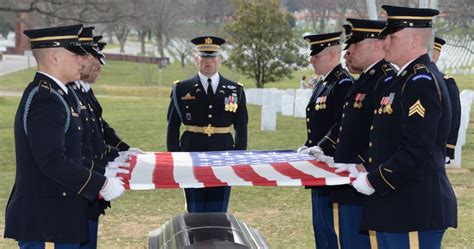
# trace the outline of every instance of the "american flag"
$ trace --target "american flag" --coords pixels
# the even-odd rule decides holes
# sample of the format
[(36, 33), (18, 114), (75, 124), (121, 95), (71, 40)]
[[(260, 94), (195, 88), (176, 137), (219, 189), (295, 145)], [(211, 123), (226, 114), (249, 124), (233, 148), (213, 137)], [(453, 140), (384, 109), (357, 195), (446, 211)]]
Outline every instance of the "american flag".
[(169, 188), (198, 188), (222, 186), (315, 186), (340, 185), (350, 183), (350, 178), (347, 173), (334, 173), (334, 168), (329, 167), (326, 163), (317, 161), (310, 155), (299, 154), (294, 151), (286, 150), (276, 150), (272, 151), (225, 151), (203, 152), (161, 152), (140, 154), (132, 157), (130, 161), (131, 166), (129, 174), (119, 174), (123, 179), (127, 189), (138, 190)]

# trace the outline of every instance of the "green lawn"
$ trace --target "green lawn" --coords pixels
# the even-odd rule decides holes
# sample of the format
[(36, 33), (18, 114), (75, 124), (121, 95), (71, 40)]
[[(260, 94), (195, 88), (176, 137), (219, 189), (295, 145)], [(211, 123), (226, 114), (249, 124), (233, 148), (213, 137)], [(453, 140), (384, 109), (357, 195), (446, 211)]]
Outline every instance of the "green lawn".
[[(157, 98), (158, 87), (156, 82), (150, 87), (136, 75), (140, 66), (109, 62), (101, 80), (97, 85), (97, 91), (109, 95), (133, 95), (137, 97), (111, 96), (100, 96), (99, 99), (103, 105), (105, 118), (129, 144), (150, 151), (165, 151), (167, 97)], [(229, 211), (252, 226), (260, 230), (273, 248), (314, 248), (311, 222), (310, 201), (310, 191), (297, 187), (237, 187), (233, 189)], [(177, 214), (184, 212), (183, 194), (181, 190), (130, 191), (113, 203), (113, 207), (101, 218), (99, 236), (99, 248), (147, 248), (147, 233)], [(459, 229), (448, 229), (444, 242), (444, 248), (472, 248), (474, 241), (474, 182), (474, 108), (473, 108), (467, 142), (463, 149), (463, 161), (462, 170), (449, 170), (449, 175), (458, 198), (459, 216)], [(294, 149), (301, 145), (305, 139), (305, 123), (303, 119), (278, 116), (277, 132), (260, 132), (260, 108), (249, 105), (249, 149)], [(0, 166), (2, 177), (0, 184), (0, 208), (3, 212), (14, 181), (15, 165), (15, 158), (13, 136), (13, 121), (19, 99), (18, 97), (0, 97), (0, 154)], [(24, 71), (0, 77), (0, 87), (13, 90), (22, 89), (31, 78), (32, 70)], [(185, 72), (175, 65), (163, 71), (164, 86), (169, 87), (174, 79), (182, 79), (193, 74), (196, 69), (192, 68)], [(299, 79), (303, 73), (309, 75), (305, 70), (295, 74), (294, 80), (270, 84), (269, 87), (298, 87)], [(456, 77), (462, 89), (472, 85), (468, 76)], [(12, 248), (16, 244), (11, 240), (0, 239), (0, 248)], [(0, 214), (0, 233), (3, 233), (4, 216)], [(223, 75), (233, 75), (228, 71), (224, 71)]]

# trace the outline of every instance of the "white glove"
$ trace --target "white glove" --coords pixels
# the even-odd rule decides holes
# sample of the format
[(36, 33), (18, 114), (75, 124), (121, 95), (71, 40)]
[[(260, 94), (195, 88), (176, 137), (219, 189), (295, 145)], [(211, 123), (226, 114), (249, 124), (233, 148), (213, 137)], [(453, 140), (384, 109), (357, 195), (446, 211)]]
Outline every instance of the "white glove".
[(120, 156), (120, 151), (119, 153), (119, 157), (116, 157), (113, 162), (120, 163), (122, 164), (128, 162), (130, 160), (130, 156), (126, 155), (122, 156)]
[(359, 174), (354, 182), (352, 182), (353, 187), (360, 193), (364, 194), (365, 195), (372, 195), (375, 191), (369, 184), (367, 177), (368, 173), (366, 172), (361, 172)]
[(99, 193), (102, 198), (103, 196), (103, 200), (110, 201), (117, 198), (122, 195), (125, 190), (123, 183), (120, 179), (113, 177), (107, 177), (106, 181), (103, 186)]
[[(308, 154), (307, 151), (308, 147), (306, 146), (303, 146), (299, 147), (296, 151), (297, 153), (302, 154)], [(302, 152), (304, 151), (305, 153)]]
[(356, 176), (360, 173), (359, 172), (356, 167), (356, 164), (349, 164), (341, 163), (337, 163), (334, 165), (336, 169), (335, 172), (336, 173), (348, 172), (351, 176)]
[(109, 177), (117, 177), (117, 174), (121, 173), (128, 174), (129, 174), (130, 171), (126, 169), (124, 169), (124, 167), (129, 168), (130, 166), (130, 164), (129, 163), (125, 163), (109, 162), (106, 167), (106, 169), (104, 175), (104, 176)]
[(308, 150), (308, 154), (314, 156), (314, 157), (324, 155), (324, 153), (320, 147), (318, 146), (312, 146), (314, 147), (309, 147)]
[(450, 164), (450, 157), (447, 156), (445, 159), (445, 164)]

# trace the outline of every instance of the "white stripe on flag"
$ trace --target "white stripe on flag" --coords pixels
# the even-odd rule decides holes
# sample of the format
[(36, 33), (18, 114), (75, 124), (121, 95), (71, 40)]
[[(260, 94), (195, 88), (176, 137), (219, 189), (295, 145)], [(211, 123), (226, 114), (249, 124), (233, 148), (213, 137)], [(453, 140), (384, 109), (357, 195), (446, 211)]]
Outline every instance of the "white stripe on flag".
[(174, 179), (180, 186), (180, 188), (200, 188), (204, 187), (204, 184), (196, 180), (194, 175), (193, 168), (192, 159), (189, 153), (185, 152), (173, 152), (172, 154), (174, 166), (173, 169)]
[(298, 161), (296, 162), (290, 162), (290, 164), (294, 166), (297, 169), (305, 173), (313, 176), (317, 178), (325, 178), (326, 185), (337, 185), (346, 184), (350, 183), (350, 178), (348, 177), (342, 177), (334, 173), (327, 171), (316, 166), (309, 162), (305, 161)]
[(300, 186), (302, 185), (301, 180), (297, 179), (293, 179), (287, 176), (282, 174), (276, 170), (269, 164), (262, 164), (258, 165), (251, 165), (252, 169), (258, 174), (263, 177), (271, 181), (276, 181), (276, 182), (278, 186)]
[(229, 186), (252, 186), (254, 185), (250, 182), (244, 180), (237, 175), (231, 167), (227, 166), (224, 166), (220, 167), (211, 167), (216, 177), (223, 182), (227, 182)]
[(148, 153), (146, 154), (141, 154), (137, 155), (136, 164), (132, 171), (130, 181), (129, 179), (130, 189), (133, 190), (140, 190), (155, 189), (155, 186), (153, 182), (153, 174), (155, 167), (155, 153)]

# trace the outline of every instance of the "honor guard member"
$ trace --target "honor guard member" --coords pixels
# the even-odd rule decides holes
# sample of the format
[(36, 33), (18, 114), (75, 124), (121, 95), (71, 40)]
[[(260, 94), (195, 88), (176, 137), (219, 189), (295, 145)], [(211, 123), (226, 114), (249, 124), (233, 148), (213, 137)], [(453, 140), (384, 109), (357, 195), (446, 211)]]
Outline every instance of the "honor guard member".
[[(307, 133), (307, 140), (304, 146), (297, 150), (304, 154), (306, 150), (315, 150), (328, 156), (333, 156), (337, 143), (337, 139), (343, 106), (345, 97), (352, 85), (353, 80), (349, 74), (340, 64), (341, 52), (340, 37), (343, 32), (337, 32), (328, 34), (308, 35), (303, 37), (310, 45), (310, 61), (316, 74), (320, 75), (306, 109)], [(312, 188), (312, 207), (313, 225), (317, 249), (326, 248), (337, 248), (338, 244), (333, 222), (333, 211), (329, 202), (329, 188), (325, 187)]]
[(361, 230), (376, 230), (378, 248), (441, 248), (442, 237), (447, 228), (457, 226), (457, 208), (456, 199), (445, 169), (446, 144), (451, 122), (451, 105), (446, 85), (437, 68), (431, 61), (427, 53), (428, 47), (431, 37), (432, 17), (438, 14), (437, 10), (432, 9), (410, 8), (384, 5), (381, 7), (387, 11), (387, 24), (380, 36), (387, 36), (385, 43), (386, 60), (397, 65), (400, 69), (395, 79), (390, 82), (379, 102), (373, 110), (374, 114), (370, 133), (368, 161), (364, 165), (367, 172), (360, 172), (352, 185), (359, 192), (368, 196), (364, 202)]
[[(224, 39), (213, 36), (203, 36), (190, 40), (196, 47), (197, 53), (194, 58), (200, 72), (192, 78), (174, 83), (168, 112), (167, 145), (168, 151), (210, 151), (233, 150), (247, 150), (247, 128), (248, 118), (245, 95), (243, 85), (224, 78), (218, 71), (221, 60), (220, 54), (221, 46), (225, 43)], [(226, 212), (230, 195), (230, 187), (215, 187), (211, 188), (184, 189), (186, 199), (187, 211), (191, 213), (198, 212)], [(180, 139), (180, 129), (181, 123), (185, 125), (185, 130)], [(231, 131), (232, 125), (235, 130), (235, 142), (232, 136)]]
[[(396, 74), (394, 67), (385, 60), (384, 40), (379, 38), (379, 34), (385, 26), (385, 21), (357, 19), (346, 19), (352, 26), (352, 35), (344, 42), (348, 45), (349, 60), (352, 65), (347, 68), (361, 68), (362, 72), (346, 96), (339, 133), (334, 159), (335, 167), (354, 167), (360, 163), (365, 163), (368, 159), (368, 150), (371, 145), (369, 141), (369, 134), (375, 106), (378, 102), (380, 96)], [(339, 236), (340, 247), (344, 249), (355, 249), (376, 248), (376, 238), (374, 232), (370, 232), (371, 237), (369, 239), (369, 231), (360, 231), (360, 225), (362, 214), (363, 195), (350, 186), (335, 186), (331, 191), (330, 197), (334, 209), (338, 209), (339, 219), (339, 224), (335, 224), (336, 232)]]
[[(93, 170), (101, 174), (105, 173), (107, 163), (118, 156), (118, 149), (105, 144), (102, 134), (100, 123), (89, 103), (86, 94), (85, 87), (87, 87), (86, 82), (94, 82), (95, 78), (92, 77), (97, 66), (100, 67), (99, 61), (103, 62), (103, 55), (99, 50), (97, 43), (93, 39), (93, 33), (94, 27), (84, 27), (79, 35), (79, 41), (81, 46), (89, 53), (83, 57), (83, 68), (80, 79), (75, 81), (68, 85), (69, 96), (72, 97), (77, 106), (75, 109), (78, 113), (81, 119), (83, 125), (82, 156), (83, 165), (87, 167), (92, 166)], [(81, 249), (90, 249), (97, 248), (98, 219), (101, 214), (105, 214), (104, 210), (110, 206), (110, 202), (97, 198), (89, 203), (88, 215), (89, 221), (89, 241), (81, 243)], [(128, 173), (127, 169), (113, 169), (119, 173)]]
[(27, 87), (22, 97), (16, 114), (14, 128), (17, 166), (15, 183), (6, 208), (5, 229), (5, 237), (17, 240), (20, 248), (43, 248), (52, 243), (55, 248), (79, 248), (79, 243), (88, 240), (88, 222), (87, 211), (89, 202), (100, 196), (107, 200), (111, 200), (120, 196), (124, 190), (120, 179), (103, 175), (93, 171), (93, 164), (86, 167), (82, 164), (82, 153), (81, 144), (83, 133), (83, 125), (73, 103), (68, 96), (69, 92), (64, 83), (79, 79), (82, 66), (81, 56), (87, 53), (79, 46), (78, 35), (82, 29), (82, 25), (69, 26), (23, 31), (30, 39), (38, 70), (33, 80)]
[[(345, 64), (348, 70), (351, 74), (362, 74), (360, 73), (364, 70), (360, 68), (354, 68), (351, 62), (350, 56), (350, 52), (348, 49), (350, 48), (351, 44), (347, 44), (347, 42), (343, 50), (344, 51), (344, 55), (343, 57), (345, 61)], [(352, 33), (352, 26), (349, 24), (344, 24), (343, 26), (344, 30), (345, 40), (347, 41), (350, 37)]]
[[(442, 74), (447, 86), (448, 91), (450, 99), (452, 110), (452, 119), (451, 126), (447, 142), (446, 149), (446, 163), (449, 164), (451, 159), (454, 159), (454, 154), (456, 146), (458, 135), (458, 131), (460, 126), (461, 116), (461, 107), (459, 89), (456, 83), (455, 78), (449, 75)], [(435, 37), (433, 55), (433, 59), (434, 63), (438, 63), (437, 62), (442, 50), (442, 46), (447, 42), (440, 37)]]

